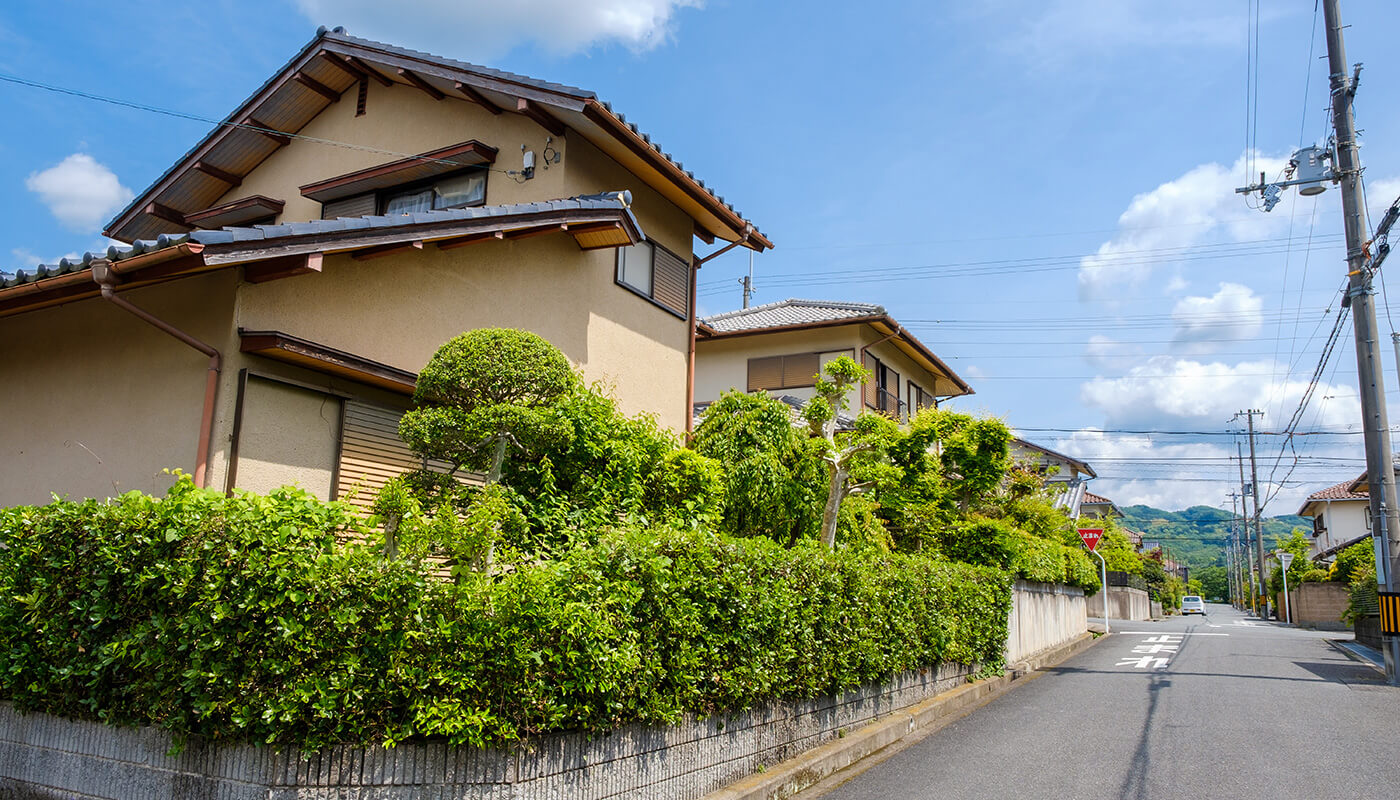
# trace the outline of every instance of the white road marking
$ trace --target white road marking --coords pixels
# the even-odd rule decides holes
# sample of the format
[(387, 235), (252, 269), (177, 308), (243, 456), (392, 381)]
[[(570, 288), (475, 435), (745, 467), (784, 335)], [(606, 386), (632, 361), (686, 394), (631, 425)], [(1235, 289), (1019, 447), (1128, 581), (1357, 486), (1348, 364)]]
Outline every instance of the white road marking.
[(1175, 654), (1179, 649), (1176, 645), (1166, 644), (1149, 644), (1147, 645), (1141, 645), (1134, 647), (1132, 652), (1135, 654), (1147, 654), (1170, 653)]
[(1166, 667), (1169, 659), (1162, 657), (1155, 657), (1146, 655), (1136, 659), (1129, 658), (1120, 662), (1115, 666), (1133, 666), (1134, 668), (1145, 669), (1151, 668), (1162, 669)]
[[(1169, 635), (1176, 636), (1229, 636), (1232, 634), (1224, 633), (1188, 632), (1183, 632), (1179, 633), (1174, 633)], [(1117, 635), (1152, 635), (1160, 632), (1138, 631), (1119, 631), (1114, 633)]]
[(1181, 641), (1181, 636), (1174, 634), (1165, 634), (1160, 636), (1150, 637), (1143, 641), (1147, 643), (1160, 643), (1177, 642)]

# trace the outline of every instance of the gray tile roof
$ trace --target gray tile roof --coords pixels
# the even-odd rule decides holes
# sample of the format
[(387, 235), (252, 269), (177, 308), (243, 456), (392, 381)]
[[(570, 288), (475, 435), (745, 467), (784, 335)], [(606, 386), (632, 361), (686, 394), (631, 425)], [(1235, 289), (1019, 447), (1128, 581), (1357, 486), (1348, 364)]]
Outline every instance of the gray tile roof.
[[(96, 258), (114, 261), (190, 242), (206, 245), (229, 244), (369, 229), (388, 229), (434, 223), (449, 222), (571, 210), (606, 210), (624, 207), (632, 202), (630, 192), (611, 192), (531, 203), (438, 210), (391, 216), (381, 215), (242, 227), (228, 227), (218, 230), (195, 230), (184, 234), (159, 236), (156, 240), (138, 240), (130, 246), (111, 246), (99, 253), (88, 252), (78, 259), (63, 258), (56, 264), (19, 269), (13, 276), (0, 280), (1, 289), (46, 278), (87, 269)], [(637, 229), (642, 230), (628, 208), (626, 212)]]
[(718, 314), (701, 318), (701, 322), (717, 332), (729, 332), (747, 330), (755, 330), (887, 315), (885, 308), (874, 304), (848, 302), (790, 299), (782, 301)]

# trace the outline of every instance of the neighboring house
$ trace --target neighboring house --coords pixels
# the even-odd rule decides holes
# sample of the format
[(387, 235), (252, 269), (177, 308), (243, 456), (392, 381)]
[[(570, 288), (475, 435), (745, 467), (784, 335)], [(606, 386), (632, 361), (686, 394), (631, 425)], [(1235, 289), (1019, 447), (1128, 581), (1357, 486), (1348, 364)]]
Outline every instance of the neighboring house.
[(687, 427), (692, 403), (688, 381), (694, 337), (694, 240), (724, 240), (762, 251), (771, 243), (711, 190), (590, 92), (322, 30), (284, 67), (120, 213), (104, 233), (131, 245), (17, 273), (0, 287), (0, 505), (46, 501), (52, 493), (100, 497), (132, 489), (159, 491), (171, 481), (162, 468), (181, 467), (208, 487), (264, 490), (294, 482), (323, 498), (340, 497), (359, 486), (362, 501), (386, 478), (416, 463), (395, 433), (420, 369), (440, 344), (464, 330), (496, 326), (528, 328), (556, 344), (588, 379), (608, 383), (626, 413), (650, 412), (676, 431)]
[(1096, 474), (1088, 463), (1048, 448), (1017, 437), (1012, 439), (1009, 446), (1010, 455), (1016, 464), (1035, 470), (1045, 477), (1047, 488), (1055, 493), (1054, 507), (1066, 509), (1072, 518), (1079, 510), (1087, 491), (1085, 487), (1087, 480), (1095, 478)]
[(815, 395), (815, 378), (826, 363), (846, 355), (869, 369), (871, 378), (851, 400), (851, 413), (859, 413), (861, 408), (885, 413), (903, 422), (919, 409), (936, 406), (945, 399), (974, 393), (971, 388), (924, 344), (903, 328), (879, 305), (860, 303), (792, 299), (704, 317), (697, 324), (694, 392), (696, 404), (709, 404), (727, 390), (764, 391), (798, 406)]
[(1125, 516), (1113, 501), (1093, 493), (1085, 492), (1080, 508), (1080, 514), (1084, 517), (1121, 519)]
[(1312, 518), (1313, 525), (1310, 558), (1325, 561), (1333, 558), (1340, 550), (1371, 537), (1371, 515), (1367, 477), (1364, 473), (1359, 477), (1310, 494), (1299, 509), (1298, 515)]

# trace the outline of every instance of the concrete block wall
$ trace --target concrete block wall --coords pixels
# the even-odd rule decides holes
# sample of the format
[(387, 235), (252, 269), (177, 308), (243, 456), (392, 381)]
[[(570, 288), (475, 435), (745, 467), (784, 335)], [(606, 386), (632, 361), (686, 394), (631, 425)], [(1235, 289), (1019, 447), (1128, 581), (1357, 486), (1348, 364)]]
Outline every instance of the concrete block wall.
[[(1288, 599), (1292, 620), (1296, 625), (1323, 630), (1350, 631), (1350, 626), (1341, 619), (1349, 601), (1349, 593), (1347, 584), (1324, 582), (1309, 582), (1290, 589)], [(1276, 597), (1276, 606), (1281, 616), (1285, 597), (1280, 592)]]
[(1114, 619), (1144, 621), (1160, 615), (1160, 608), (1155, 615), (1148, 593), (1136, 588), (1120, 586), (1110, 586), (1107, 592), (1100, 592), (1088, 599), (1088, 617), (1101, 619), (1104, 615), (1104, 604), (1106, 596), (1108, 607), (1108, 617)]
[(606, 734), (554, 734), (499, 751), (449, 747), (443, 742), (408, 743), (392, 749), (336, 747), (306, 756), (260, 746), (191, 742), (178, 754), (171, 755), (172, 737), (157, 728), (121, 728), (39, 714), (21, 715), (7, 704), (0, 704), (0, 800), (83, 798), (119, 800), (428, 800), (550, 800), (636, 797), (694, 799), (871, 722), (963, 684), (976, 669), (960, 665), (943, 665), (896, 675), (886, 683), (865, 686), (834, 697), (772, 703), (745, 712), (705, 719), (688, 718), (676, 726), (627, 725)]
[(1013, 664), (1035, 654), (1071, 641), (1087, 630), (1086, 598), (1082, 589), (1059, 584), (1051, 584), (1019, 580), (1014, 583), (1007, 650), (1007, 663)]

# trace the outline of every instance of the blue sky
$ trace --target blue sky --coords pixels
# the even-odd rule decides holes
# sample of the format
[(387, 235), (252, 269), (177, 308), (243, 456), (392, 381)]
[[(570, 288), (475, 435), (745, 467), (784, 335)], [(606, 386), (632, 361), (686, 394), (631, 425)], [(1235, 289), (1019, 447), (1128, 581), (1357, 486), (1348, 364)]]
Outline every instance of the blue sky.
[[(1235, 410), (1264, 408), (1263, 429), (1280, 431), (1298, 404), (1332, 324), (1343, 273), (1339, 196), (1335, 190), (1261, 214), (1230, 190), (1245, 181), (1246, 124), (1253, 125), (1254, 171), (1277, 172), (1293, 148), (1325, 135), (1326, 75), (1321, 29), (1309, 0), (1268, 2), (1258, 22), (1257, 99), (1246, 103), (1250, 0), (1084, 0), (848, 3), (709, 0), (519, 0), (511, 4), (441, 0), (387, 4), (362, 0), (245, 0), (235, 3), (9, 3), (0, 12), (0, 74), (212, 118), (222, 118), (313, 36), (317, 24), (344, 25), (351, 33), (595, 90), (704, 179), (773, 238), (777, 249), (754, 258), (758, 302), (805, 297), (882, 303), (978, 390), (955, 408), (1003, 417), (1028, 438), (1090, 460), (1102, 475), (1092, 489), (1121, 503), (1146, 502), (1170, 508), (1223, 502), (1234, 472), (1230, 437), (1127, 434), (1123, 430), (1226, 431)], [(153, 180), (206, 131), (209, 125), (0, 82), (0, 180), (9, 213), (0, 218), (0, 267), (11, 270), (105, 245), (98, 232), (117, 205)], [(1372, 206), (1379, 213), (1400, 191), (1400, 108), (1392, 103), (1400, 65), (1388, 36), (1400, 16), (1393, 2), (1346, 0), (1349, 60), (1366, 62), (1356, 105)], [(1292, 513), (1305, 493), (1353, 477), (1361, 470), (1356, 389), (1349, 326), (1299, 427), (1330, 433), (1297, 440), (1304, 456), (1265, 513)], [(735, 309), (748, 257), (737, 252), (707, 264), (701, 274), (701, 312)], [(1260, 441), (1261, 480), (1281, 478), (1294, 460), (1276, 436)], [(1381, 304), (1381, 331), (1392, 330)]]

